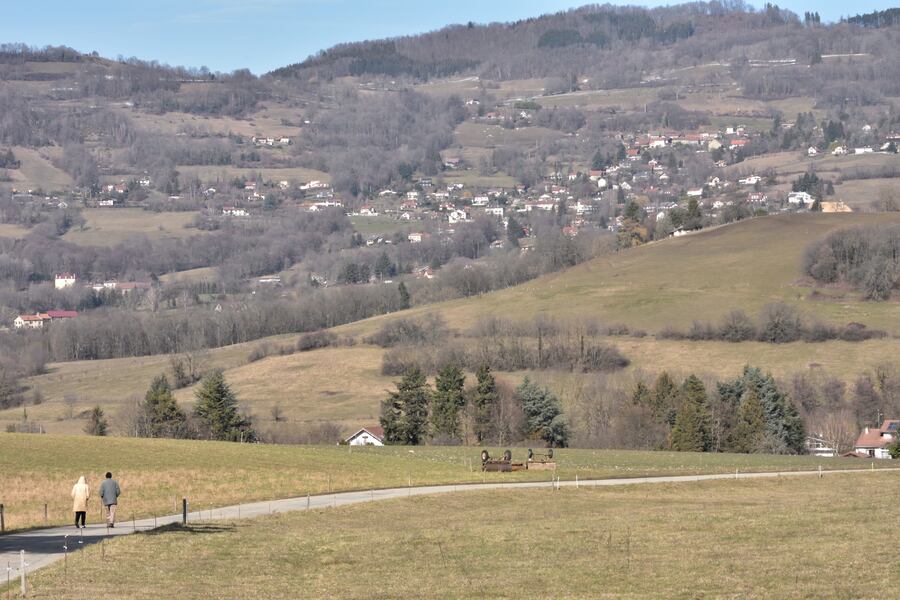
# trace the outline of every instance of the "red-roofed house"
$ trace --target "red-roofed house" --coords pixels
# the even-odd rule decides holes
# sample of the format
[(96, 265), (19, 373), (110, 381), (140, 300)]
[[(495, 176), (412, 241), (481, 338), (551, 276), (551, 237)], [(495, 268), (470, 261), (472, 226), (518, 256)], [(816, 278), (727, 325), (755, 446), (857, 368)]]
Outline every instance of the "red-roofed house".
[(364, 445), (384, 446), (384, 432), (382, 426), (369, 426), (361, 429), (346, 439), (345, 442), (349, 445), (366, 446)]
[(890, 459), (891, 457), (887, 447), (895, 441), (900, 433), (900, 420), (885, 420), (880, 428), (874, 428), (866, 427), (861, 433), (854, 447), (854, 453), (859, 456), (883, 459)]

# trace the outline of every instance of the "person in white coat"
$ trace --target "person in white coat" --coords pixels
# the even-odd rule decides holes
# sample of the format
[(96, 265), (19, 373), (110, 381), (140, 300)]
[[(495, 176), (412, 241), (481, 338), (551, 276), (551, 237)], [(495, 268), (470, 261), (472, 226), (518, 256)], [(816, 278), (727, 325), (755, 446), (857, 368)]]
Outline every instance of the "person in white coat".
[(90, 495), (90, 488), (82, 475), (72, 489), (71, 495), (73, 499), (73, 510), (75, 514), (75, 524), (76, 528), (84, 528), (86, 519), (87, 505)]

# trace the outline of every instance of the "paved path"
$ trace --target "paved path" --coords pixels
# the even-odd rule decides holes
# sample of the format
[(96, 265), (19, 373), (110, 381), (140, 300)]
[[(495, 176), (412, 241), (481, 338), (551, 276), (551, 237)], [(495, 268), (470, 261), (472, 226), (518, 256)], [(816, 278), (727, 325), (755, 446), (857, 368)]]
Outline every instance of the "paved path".
[[(504, 489), (525, 489), (582, 486), (586, 487), (687, 482), (727, 479), (750, 479), (786, 476), (819, 476), (819, 471), (787, 471), (779, 472), (696, 475), (608, 479), (549, 482), (519, 482), (423, 486), (347, 492), (250, 503), (189, 513), (187, 521), (244, 519), (277, 513), (339, 506), (414, 496), (454, 492)], [(101, 525), (91, 525), (80, 531), (71, 526), (32, 530), (0, 536), (0, 572), (10, 567), (12, 579), (18, 580), (19, 574), (20, 550), (26, 550), (27, 573), (62, 559), (66, 551), (72, 552), (104, 539), (182, 522), (181, 514), (121, 522), (113, 530)], [(848, 473), (869, 474), (900, 470), (883, 468), (872, 471), (867, 469), (827, 470), (820, 474)]]

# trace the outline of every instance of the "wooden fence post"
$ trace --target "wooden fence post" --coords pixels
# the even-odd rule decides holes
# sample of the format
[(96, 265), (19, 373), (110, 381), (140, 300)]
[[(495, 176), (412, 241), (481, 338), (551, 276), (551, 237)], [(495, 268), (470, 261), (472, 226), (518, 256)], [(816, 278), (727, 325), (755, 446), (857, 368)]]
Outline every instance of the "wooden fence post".
[(187, 498), (182, 498), (182, 521), (183, 525), (187, 525), (188, 511), (188, 502)]

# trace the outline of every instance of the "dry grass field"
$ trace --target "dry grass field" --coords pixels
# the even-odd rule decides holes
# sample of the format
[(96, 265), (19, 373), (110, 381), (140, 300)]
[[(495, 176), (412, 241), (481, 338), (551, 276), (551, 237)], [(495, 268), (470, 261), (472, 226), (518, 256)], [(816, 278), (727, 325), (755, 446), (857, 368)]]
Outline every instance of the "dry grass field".
[(266, 182), (278, 182), (284, 180), (291, 182), (303, 183), (315, 180), (326, 182), (331, 182), (330, 174), (318, 170), (299, 167), (269, 168), (252, 169), (229, 166), (221, 166), (211, 165), (209, 166), (179, 166), (178, 171), (183, 174), (196, 176), (207, 182), (214, 182), (219, 181), (227, 184), (237, 177), (250, 178), (260, 176)]
[(835, 187), (835, 199), (842, 201), (855, 210), (871, 210), (876, 211), (880, 209), (882, 201), (887, 198), (892, 198), (900, 206), (900, 179), (894, 178), (874, 178), (872, 179), (848, 180)]
[(900, 335), (900, 305), (895, 301), (877, 303), (860, 301), (852, 291), (824, 290), (844, 297), (838, 301), (810, 300), (812, 287), (802, 279), (801, 262), (806, 246), (834, 229), (857, 225), (900, 222), (900, 214), (814, 214), (810, 213), (753, 219), (675, 239), (669, 239), (593, 260), (571, 269), (490, 294), (418, 308), (418, 312), (438, 311), (452, 326), (469, 327), (481, 316), (501, 316), (509, 318), (530, 318), (540, 313), (560, 317), (589, 317), (608, 324), (621, 323), (655, 332), (669, 325), (688, 328), (693, 320), (716, 320), (735, 308), (755, 315), (765, 304), (781, 300), (797, 306), (805, 313), (839, 325), (856, 321)]
[(0, 223), (0, 237), (3, 237), (15, 239), (21, 239), (27, 236), (30, 230), (29, 229), (16, 224), (6, 223)]
[(455, 137), (462, 146), (471, 147), (494, 148), (494, 147), (537, 143), (557, 139), (565, 135), (561, 132), (541, 127), (526, 127), (515, 129), (506, 129), (498, 125), (491, 125), (470, 121), (465, 121), (456, 128)]
[(70, 187), (73, 183), (72, 178), (65, 172), (53, 165), (51, 159), (60, 153), (60, 148), (42, 148), (38, 149), (26, 148), (17, 146), (12, 148), (16, 158), (21, 164), (19, 169), (9, 171), (12, 181), (10, 185), (20, 190), (39, 189), (48, 192), (62, 190)]
[(137, 208), (95, 208), (82, 210), (82, 214), (86, 221), (83, 228), (73, 228), (62, 237), (67, 241), (81, 245), (96, 246), (111, 246), (121, 243), (134, 236), (144, 236), (153, 240), (181, 238), (205, 234), (201, 230), (187, 227), (198, 213), (192, 212), (166, 212), (156, 213)]
[(171, 283), (179, 281), (197, 281), (212, 280), (216, 278), (216, 267), (200, 267), (198, 268), (164, 274), (160, 276), (161, 283)]
[[(512, 473), (481, 473), (478, 463), (480, 449), (468, 447), (398, 447), (294, 446), (233, 443), (0, 433), (0, 470), (3, 474), (0, 500), (5, 506), (7, 527), (13, 529), (68, 522), (71, 515), (70, 487), (83, 474), (95, 489), (106, 470), (114, 472), (123, 489), (119, 507), (123, 518), (173, 514), (182, 497), (188, 498), (194, 511), (250, 501), (291, 497), (335, 491), (447, 483), (469, 483), (487, 481), (547, 481), (548, 471), (531, 470)], [(846, 468), (871, 468), (871, 463), (854, 459), (819, 459), (811, 457), (559, 449), (556, 454), (560, 479), (614, 478), (658, 475), (800, 470)], [(87, 522), (100, 522), (99, 501), (93, 500)], [(48, 505), (49, 520), (44, 522), (44, 503)], [(524, 457), (525, 449), (517, 449), (514, 456)], [(886, 466), (888, 460), (874, 466)]]
[[(193, 135), (206, 136), (218, 136), (234, 134), (249, 138), (255, 135), (296, 137), (302, 133), (298, 125), (302, 120), (302, 111), (273, 103), (262, 103), (256, 112), (246, 118), (237, 118), (225, 116), (204, 116), (174, 111), (159, 115), (132, 109), (121, 109), (138, 127), (158, 133), (174, 134), (188, 132)], [(285, 126), (283, 120), (292, 123)]]
[(316, 598), (636, 598), (873, 598), (888, 597), (900, 584), (900, 571), (889, 561), (872, 560), (863, 550), (885, 535), (885, 524), (893, 522), (900, 481), (895, 472), (749, 481), (723, 481), (614, 488), (472, 492), (420, 497), (300, 513), (288, 513), (243, 522), (209, 523), (116, 539), (104, 548), (93, 546), (69, 558), (69, 580), (59, 562), (32, 577), (32, 598), (82, 598), (86, 596), (209, 598), (217, 597)]
[(393, 217), (383, 216), (355, 216), (350, 218), (350, 221), (353, 226), (354, 230), (364, 236), (379, 235), (390, 235), (399, 231), (410, 231), (416, 229), (416, 222), (402, 221)]

